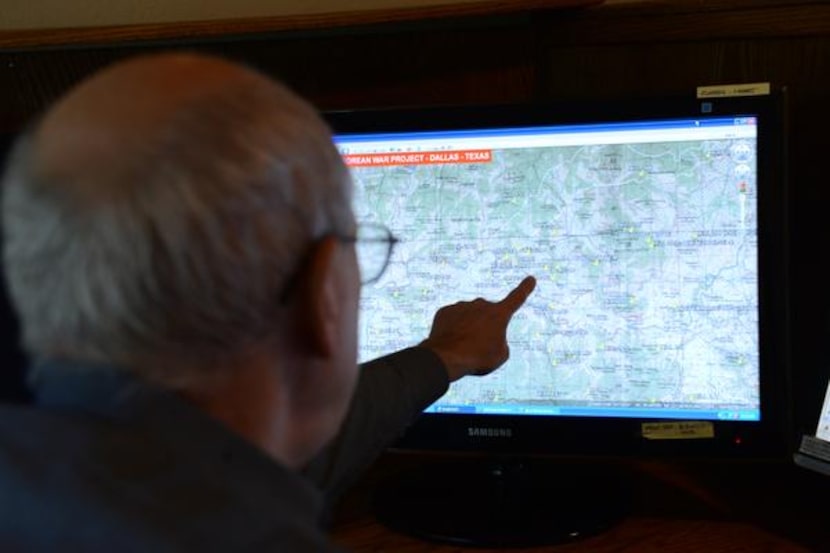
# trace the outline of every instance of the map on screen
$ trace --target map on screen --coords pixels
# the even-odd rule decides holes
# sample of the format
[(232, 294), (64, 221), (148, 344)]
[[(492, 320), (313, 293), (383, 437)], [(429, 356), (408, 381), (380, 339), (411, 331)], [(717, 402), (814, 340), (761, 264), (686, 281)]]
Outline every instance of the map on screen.
[(538, 279), (536, 290), (509, 326), (510, 359), (503, 368), (485, 377), (458, 380), (428, 411), (442, 413), (484, 413), (524, 415), (642, 416), (755, 420), (759, 419), (759, 366), (756, 174), (754, 118), (746, 117), (699, 122), (687, 120), (569, 129), (526, 129), (371, 136), (338, 136), (336, 140), (355, 181), (355, 209), (358, 220), (384, 223), (401, 239), (383, 279), (363, 289), (359, 337), (361, 361), (416, 344), (427, 335), (435, 311), (443, 305), (478, 297), (497, 301), (529, 273)]

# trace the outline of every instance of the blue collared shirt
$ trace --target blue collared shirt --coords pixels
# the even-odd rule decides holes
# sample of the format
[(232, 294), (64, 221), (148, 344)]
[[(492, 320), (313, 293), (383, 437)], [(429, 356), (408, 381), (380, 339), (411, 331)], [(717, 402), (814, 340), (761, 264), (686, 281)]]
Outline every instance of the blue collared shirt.
[(264, 453), (172, 393), (143, 382), (125, 372), (107, 368), (52, 361), (39, 368), (35, 390), (36, 406), (0, 406), (0, 548), (4, 551), (164, 552), (171, 551), (334, 551), (319, 524), (323, 506), (321, 494), (310, 482), (267, 457)]

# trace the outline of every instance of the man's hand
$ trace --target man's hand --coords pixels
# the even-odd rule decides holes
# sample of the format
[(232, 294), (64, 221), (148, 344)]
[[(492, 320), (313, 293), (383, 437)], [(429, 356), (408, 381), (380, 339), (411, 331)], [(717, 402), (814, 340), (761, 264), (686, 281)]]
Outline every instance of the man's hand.
[(435, 315), (429, 336), (420, 345), (434, 351), (442, 360), (446, 366), (451, 382), (470, 374), (481, 375), (490, 373), (502, 365), (509, 357), (509, 348), (506, 338), (507, 327), (514, 314), (524, 303), (537, 284), (535, 278), (528, 276), (501, 301), (493, 302), (479, 298), (472, 301), (460, 302), (440, 308)]

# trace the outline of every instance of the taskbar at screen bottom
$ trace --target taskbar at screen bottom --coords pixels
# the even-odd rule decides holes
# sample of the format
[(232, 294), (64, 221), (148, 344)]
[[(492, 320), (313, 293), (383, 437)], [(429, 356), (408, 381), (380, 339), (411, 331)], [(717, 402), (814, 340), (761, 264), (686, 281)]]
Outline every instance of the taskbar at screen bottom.
[(461, 405), (439, 404), (428, 407), (424, 412), (438, 414), (531, 416), (595, 417), (653, 419), (708, 420), (749, 421), (761, 421), (760, 408), (682, 408), (660, 407), (607, 407), (585, 406), (553, 406), (501, 405)]

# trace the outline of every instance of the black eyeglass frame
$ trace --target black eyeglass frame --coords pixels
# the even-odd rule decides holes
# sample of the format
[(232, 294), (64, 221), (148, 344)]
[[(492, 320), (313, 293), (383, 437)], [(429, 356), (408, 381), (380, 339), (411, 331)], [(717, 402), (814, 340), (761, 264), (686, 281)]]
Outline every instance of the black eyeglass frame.
[[(388, 267), (395, 245), (401, 240), (393, 235), (390, 229), (384, 225), (379, 223), (359, 223), (357, 227), (354, 235), (344, 235), (336, 233), (328, 233), (322, 236), (320, 239), (330, 236), (335, 238), (342, 243), (358, 245), (357, 244), (362, 242), (379, 243), (383, 242), (387, 244), (385, 261), (375, 275), (368, 278), (361, 272), (361, 286), (365, 286), (378, 281), (383, 275)], [(279, 296), (279, 304), (285, 304), (288, 300), (288, 298), (297, 285), (297, 282), (307, 262), (307, 258), (303, 258), (303, 260), (298, 267), (285, 283), (282, 292)], [(368, 237), (360, 237), (360, 228), (375, 228), (385, 235), (374, 238)]]
[[(401, 240), (393, 234), (389, 228), (380, 223), (358, 223), (356, 231), (354, 236), (333, 235), (339, 240), (345, 243), (357, 244), (362, 243), (385, 243), (387, 246), (384, 262), (374, 276), (368, 277), (362, 273), (363, 266), (361, 269), (361, 285), (364, 286), (375, 283), (382, 277), (389, 265), (395, 246)], [(384, 236), (370, 237), (361, 237), (361, 229), (366, 229), (369, 228), (375, 229)]]

